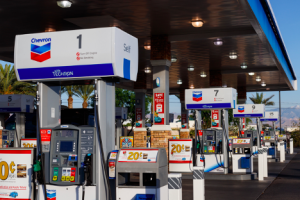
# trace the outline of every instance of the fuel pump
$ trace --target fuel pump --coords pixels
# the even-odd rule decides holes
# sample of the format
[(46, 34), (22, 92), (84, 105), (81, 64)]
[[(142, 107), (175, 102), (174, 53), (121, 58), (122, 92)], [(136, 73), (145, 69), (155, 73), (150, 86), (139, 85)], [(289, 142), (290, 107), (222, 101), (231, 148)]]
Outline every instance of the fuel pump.
[(13, 141), (17, 141), (17, 137), (16, 132), (15, 130), (11, 130), (3, 129), (2, 132), (2, 148), (16, 147), (16, 143)]

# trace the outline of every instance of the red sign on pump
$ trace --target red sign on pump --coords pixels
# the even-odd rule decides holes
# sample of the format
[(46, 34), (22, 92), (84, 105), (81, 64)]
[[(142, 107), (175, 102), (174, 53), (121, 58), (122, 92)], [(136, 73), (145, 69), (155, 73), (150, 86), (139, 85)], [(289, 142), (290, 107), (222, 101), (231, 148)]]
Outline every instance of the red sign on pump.
[(164, 93), (154, 93), (154, 124), (157, 125), (164, 125), (164, 114), (165, 116), (164, 109)]

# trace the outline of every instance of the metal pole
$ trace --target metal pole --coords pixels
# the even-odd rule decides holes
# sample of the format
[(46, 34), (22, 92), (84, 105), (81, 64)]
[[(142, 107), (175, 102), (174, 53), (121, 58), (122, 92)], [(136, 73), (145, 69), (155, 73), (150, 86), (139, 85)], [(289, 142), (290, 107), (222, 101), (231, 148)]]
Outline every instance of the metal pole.
[(256, 118), (257, 122), (257, 148), (261, 148), (261, 135), (260, 130), (261, 132), (260, 128), (260, 126), (259, 122), (260, 124), (260, 119), (258, 118)]
[(279, 90), (279, 114), (280, 128), (280, 136), (281, 134), (281, 93)]
[(228, 111), (227, 109), (223, 109), (224, 125), (225, 130), (222, 131), (225, 131), (222, 138), (222, 148), (224, 163), (224, 167), (225, 169), (224, 174), (228, 174), (229, 158), (228, 160), (229, 153), (228, 155), (228, 150), (227, 146), (228, 147), (229, 130), (228, 123), (229, 125), (228, 120)]

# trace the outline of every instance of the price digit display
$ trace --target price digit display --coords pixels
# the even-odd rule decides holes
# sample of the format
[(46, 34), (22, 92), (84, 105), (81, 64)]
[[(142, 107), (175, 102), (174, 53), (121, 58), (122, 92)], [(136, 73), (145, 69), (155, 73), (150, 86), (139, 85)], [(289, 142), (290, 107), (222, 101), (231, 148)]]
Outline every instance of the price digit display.
[(181, 153), (182, 150), (184, 150), (184, 145), (177, 144), (176, 146), (176, 144), (172, 144), (171, 146), (172, 148), (171, 152), (176, 153)]
[(130, 160), (137, 160), (141, 157), (143, 156), (142, 152), (129, 152), (129, 155), (127, 159)]
[(12, 161), (8, 167), (8, 163), (4, 161), (1, 161), (0, 164), (0, 179), (2, 180), (6, 180), (8, 178), (9, 172), (10, 171), (12, 173), (14, 173), (15, 169), (13, 168), (15, 165), (16, 164)]

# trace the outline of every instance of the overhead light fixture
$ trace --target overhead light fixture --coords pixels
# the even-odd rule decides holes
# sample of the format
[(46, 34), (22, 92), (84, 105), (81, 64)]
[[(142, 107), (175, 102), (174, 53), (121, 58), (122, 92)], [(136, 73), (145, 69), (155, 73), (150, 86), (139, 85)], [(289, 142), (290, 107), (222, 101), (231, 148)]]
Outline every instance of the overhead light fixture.
[(172, 56), (171, 59), (172, 64), (173, 63), (177, 61), (177, 57), (176, 56)]
[(194, 85), (192, 85), (191, 84), (190, 89), (194, 89)]
[(72, 3), (71, 1), (67, 0), (58, 0), (57, 3), (58, 6), (62, 8), (67, 8), (71, 7)]
[(229, 54), (229, 58), (232, 59), (237, 59), (238, 56), (236, 52), (230, 52)]
[(144, 69), (145, 73), (151, 73), (151, 68), (149, 67), (145, 67), (145, 71)]
[(188, 71), (194, 71), (194, 65), (193, 67), (192, 65), (188, 67)]
[(203, 25), (203, 21), (201, 20), (193, 20), (192, 23), (193, 26), (196, 27), (202, 27)]
[(223, 45), (223, 41), (220, 39), (218, 39), (214, 41), (214, 45), (218, 46), (222, 46)]
[(247, 67), (247, 66), (244, 62), (241, 66), (242, 69), (246, 69)]
[(266, 85), (266, 83), (264, 82), (262, 82), (261, 86), (265, 87)]
[(266, 90), (270, 90), (270, 88), (266, 88)]
[(182, 84), (182, 80), (180, 78), (177, 82), (177, 84)]
[(226, 88), (227, 88), (227, 84), (225, 84), (221, 87)]
[(252, 76), (256, 73), (252, 72), (247, 73), (251, 76)]
[(260, 82), (261, 81), (261, 77), (259, 76), (257, 76), (256, 79), (257, 82)]
[(46, 27), (45, 32), (52, 32), (57, 31), (53, 28), (49, 28), (51, 27), (47, 28)]
[(205, 78), (207, 76), (205, 72), (201, 72), (200, 76), (203, 78)]
[(151, 45), (147, 44), (145, 46), (144, 44), (144, 49), (147, 50), (151, 50)]

